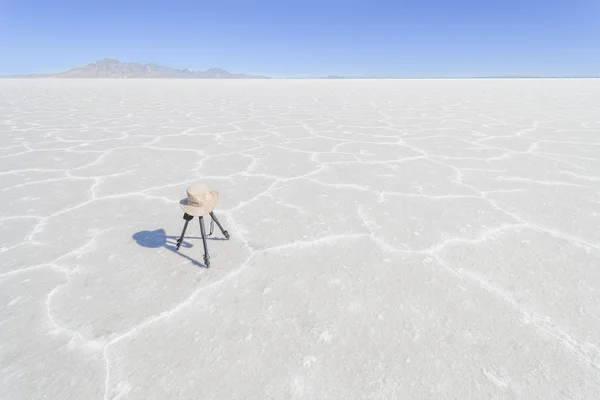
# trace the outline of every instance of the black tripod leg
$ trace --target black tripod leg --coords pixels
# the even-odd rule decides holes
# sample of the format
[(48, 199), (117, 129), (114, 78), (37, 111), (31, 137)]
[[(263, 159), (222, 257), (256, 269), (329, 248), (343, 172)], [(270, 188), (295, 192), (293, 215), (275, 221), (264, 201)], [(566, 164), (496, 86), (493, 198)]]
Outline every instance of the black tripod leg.
[(183, 230), (180, 237), (177, 241), (177, 245), (176, 247), (178, 251), (180, 247), (184, 238), (185, 233), (189, 222), (189, 220), (186, 220), (184, 225)]
[(226, 239), (230, 239), (230, 237), (229, 233), (225, 230), (224, 229), (218, 220), (214, 212), (211, 212), (210, 215), (212, 219), (217, 225), (225, 237)]
[(214, 230), (214, 220), (211, 220), (210, 226), (210, 230), (207, 236), (211, 236), (213, 234)]
[(210, 258), (209, 256), (207, 243), (205, 229), (203, 217), (199, 217), (200, 228), (204, 247), (204, 260), (206, 268), (210, 268)]

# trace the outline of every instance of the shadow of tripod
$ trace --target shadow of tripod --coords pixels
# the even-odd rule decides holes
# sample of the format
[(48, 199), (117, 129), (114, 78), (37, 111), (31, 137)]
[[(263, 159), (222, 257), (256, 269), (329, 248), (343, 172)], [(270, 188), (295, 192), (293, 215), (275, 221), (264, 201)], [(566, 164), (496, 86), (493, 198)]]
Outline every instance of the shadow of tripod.
[[(204, 267), (203, 264), (182, 253), (177, 251), (176, 247), (176, 239), (180, 238), (177, 236), (167, 236), (164, 229), (157, 229), (153, 231), (142, 231), (135, 233), (132, 237), (136, 242), (139, 245), (146, 248), (164, 248), (174, 253), (176, 253), (192, 262), (192, 264), (200, 267)], [(194, 246), (190, 243), (184, 242), (181, 244), (186, 248), (190, 248)], [(188, 237), (191, 239), (199, 239), (199, 237)], [(214, 240), (224, 240), (222, 239), (211, 239)]]
[[(210, 212), (209, 214), (211, 218), (211, 226), (210, 231), (208, 235), (206, 235), (204, 221), (204, 217), (199, 215), (199, 222), (201, 233), (204, 249), (204, 261), (206, 268), (210, 268), (210, 258), (208, 250), (207, 240), (207, 236), (212, 236), (214, 228), (214, 223), (216, 223), (219, 228), (226, 239), (226, 240), (230, 240), (230, 236), (228, 232), (224, 229), (215, 215), (214, 212)], [(194, 217), (184, 212), (183, 218), (185, 222), (181, 235), (177, 240), (176, 244), (176, 248), (178, 251), (181, 245), (182, 245), (187, 228), (189, 223)]]

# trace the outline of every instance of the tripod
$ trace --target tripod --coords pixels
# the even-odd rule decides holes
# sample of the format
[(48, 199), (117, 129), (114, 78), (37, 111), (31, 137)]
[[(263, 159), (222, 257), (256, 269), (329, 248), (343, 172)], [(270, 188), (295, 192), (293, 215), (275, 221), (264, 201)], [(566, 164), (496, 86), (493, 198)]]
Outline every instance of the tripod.
[[(222, 226), (213, 212), (210, 212), (211, 220), (211, 226), (210, 231), (207, 236), (205, 232), (204, 220), (203, 216), (199, 216), (199, 221), (202, 238), (203, 242), (204, 250), (204, 259), (205, 265), (208, 269), (210, 266), (210, 257), (208, 251), (207, 241), (206, 237), (213, 234), (214, 223), (216, 223), (219, 228), (224, 236), (228, 241), (230, 239), (230, 235)], [(184, 237), (188, 224), (194, 217), (184, 212), (183, 218), (185, 221), (184, 227), (180, 237), (177, 241), (177, 249), (178, 251), (183, 241)]]

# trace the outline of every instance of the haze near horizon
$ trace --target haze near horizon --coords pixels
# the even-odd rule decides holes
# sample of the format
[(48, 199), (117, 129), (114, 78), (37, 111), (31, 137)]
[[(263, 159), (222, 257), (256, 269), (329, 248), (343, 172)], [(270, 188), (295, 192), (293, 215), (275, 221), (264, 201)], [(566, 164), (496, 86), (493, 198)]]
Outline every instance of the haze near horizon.
[(356, 1), (350, 4), (339, 1), (321, 1), (287, 2), (263, 1), (258, 4), (238, 1), (203, 4), (187, 1), (172, 3), (160, 1), (149, 4), (138, 2), (118, 3), (113, 0), (92, 4), (70, 1), (4, 1), (0, 7), (0, 48), (3, 58), (0, 75), (57, 73), (107, 57), (129, 62), (154, 63), (171, 67), (201, 70), (216, 67), (236, 73), (263, 75), (275, 78), (336, 76), (403, 77), (557, 76), (600, 76), (600, 23), (600, 4), (591, 0), (518, 2), (514, 0), (482, 3), (471, 0), (444, 2), (439, 0), (415, 1)]

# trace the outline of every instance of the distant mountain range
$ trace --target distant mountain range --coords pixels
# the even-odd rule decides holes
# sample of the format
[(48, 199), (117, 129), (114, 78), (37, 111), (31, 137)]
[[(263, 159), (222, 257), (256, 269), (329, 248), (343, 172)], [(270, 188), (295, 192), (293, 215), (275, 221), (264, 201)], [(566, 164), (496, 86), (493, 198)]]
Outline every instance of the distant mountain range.
[(27, 78), (78, 78), (101, 79), (268, 79), (270, 77), (231, 73), (225, 70), (217, 68), (212, 68), (205, 71), (197, 71), (185, 69), (177, 69), (155, 64), (144, 64), (132, 62), (122, 62), (114, 59), (106, 58), (87, 65), (70, 69), (66, 71), (52, 74), (34, 74), (14, 76), (12, 77)]
[[(115, 59), (105, 58), (84, 66), (76, 67), (63, 72), (46, 74), (0, 75), (0, 78), (62, 78), (95, 79), (271, 79), (270, 77), (245, 74), (232, 73), (219, 68), (213, 68), (203, 71), (184, 69), (179, 69), (153, 64), (145, 64), (133, 62), (122, 62)], [(490, 76), (438, 77), (432, 76), (428, 77), (390, 76), (352, 76), (331, 75), (319, 77), (288, 77), (282, 79), (310, 79), (346, 80), (393, 79), (497, 79), (578, 78), (599, 78), (599, 76), (559, 76), (553, 77), (508, 75), (500, 76)]]

